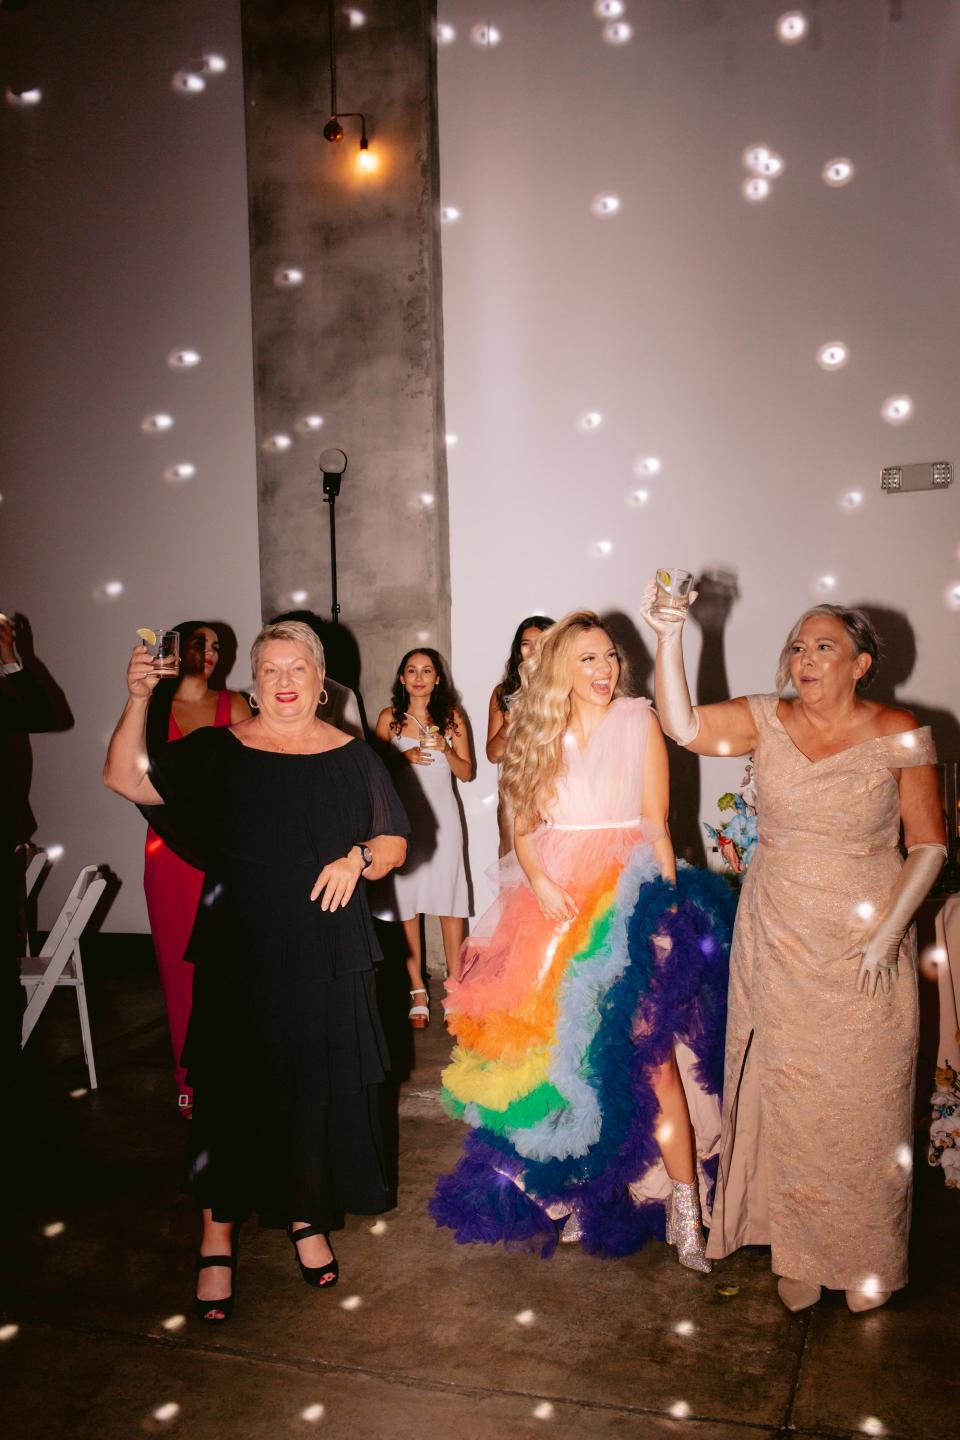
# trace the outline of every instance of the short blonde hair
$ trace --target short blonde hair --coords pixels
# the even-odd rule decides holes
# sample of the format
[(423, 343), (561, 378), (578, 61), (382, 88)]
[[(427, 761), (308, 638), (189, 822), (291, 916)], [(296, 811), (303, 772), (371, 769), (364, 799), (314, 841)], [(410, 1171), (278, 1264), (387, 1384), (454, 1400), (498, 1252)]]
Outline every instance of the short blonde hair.
[(297, 621), (281, 621), (264, 625), (253, 642), (250, 653), (251, 675), (255, 679), (262, 651), (266, 644), (275, 640), (293, 641), (302, 644), (311, 654), (321, 679), (325, 676), (325, 656), (323, 646), (316, 632), (307, 624)]

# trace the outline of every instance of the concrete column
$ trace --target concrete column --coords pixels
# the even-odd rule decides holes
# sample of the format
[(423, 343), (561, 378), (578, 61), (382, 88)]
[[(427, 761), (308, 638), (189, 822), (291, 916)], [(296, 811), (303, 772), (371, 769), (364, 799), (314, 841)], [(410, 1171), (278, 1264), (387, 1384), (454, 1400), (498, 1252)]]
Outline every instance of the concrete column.
[[(365, 23), (352, 29), (346, 7), (335, 3), (338, 112), (363, 111), (377, 171), (358, 171), (359, 120), (344, 119), (345, 139), (332, 145), (321, 136), (331, 106), (327, 6), (317, 0), (242, 0), (250, 204), (261, 582), (264, 615), (300, 606), (330, 616), (328, 509), (323, 503), (317, 457), (325, 447), (341, 447), (349, 461), (336, 511), (341, 617), (361, 646), (363, 696), (372, 718), (387, 701), (398, 659), (419, 642), (449, 652), (450, 601), (447, 488), (444, 440), (433, 0), (362, 0)], [(310, 430), (309, 416), (323, 416), (322, 428)]]

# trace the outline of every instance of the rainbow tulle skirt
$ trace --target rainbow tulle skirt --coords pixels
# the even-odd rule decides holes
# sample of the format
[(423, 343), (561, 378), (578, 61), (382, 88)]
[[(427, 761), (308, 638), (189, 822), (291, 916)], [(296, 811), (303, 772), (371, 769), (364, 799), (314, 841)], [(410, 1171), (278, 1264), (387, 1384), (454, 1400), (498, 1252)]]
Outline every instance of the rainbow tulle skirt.
[(661, 1165), (654, 1131), (658, 1106), (649, 1077), (675, 1050), (687, 1056), (685, 1085), (710, 1098), (717, 1121), (705, 1149), (697, 1135), (706, 1202), (715, 1177), (723, 1064), (728, 959), (735, 901), (724, 879), (681, 864), (676, 886), (661, 879), (644, 826), (547, 835), (541, 845), (546, 868), (578, 903), (577, 919), (561, 932), (542, 916), (531, 891), (515, 870), (465, 946), (460, 980), (448, 983), (447, 1021), (458, 1042), (443, 1077), (443, 1105), (470, 1127), (463, 1155), (453, 1172), (440, 1177), (428, 1207), (436, 1224), (453, 1229), (458, 1243), (487, 1242), (551, 1254), (564, 1229), (592, 1254), (622, 1257), (664, 1233), (664, 1205), (643, 1178)]

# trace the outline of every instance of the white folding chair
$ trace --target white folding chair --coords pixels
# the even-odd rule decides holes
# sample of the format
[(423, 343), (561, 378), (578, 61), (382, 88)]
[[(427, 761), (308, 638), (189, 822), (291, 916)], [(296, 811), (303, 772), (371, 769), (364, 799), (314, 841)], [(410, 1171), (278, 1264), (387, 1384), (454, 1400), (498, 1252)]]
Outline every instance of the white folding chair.
[(72, 986), (76, 992), (83, 1047), (91, 1089), (97, 1089), (97, 1083), (80, 951), (80, 939), (106, 887), (107, 876), (98, 866), (90, 865), (82, 869), (38, 956), (23, 956), (20, 961), (21, 981), (27, 991), (28, 1000), (23, 1018), (21, 1046), (25, 1045), (56, 986)]
[(47, 874), (49, 866), (49, 858), (46, 851), (29, 843), (22, 843), (16, 847), (16, 856), (21, 883), (19, 897), (19, 905), (21, 918), (22, 938), (26, 955), (32, 955), (31, 937), (31, 917), (35, 917), (35, 896)]

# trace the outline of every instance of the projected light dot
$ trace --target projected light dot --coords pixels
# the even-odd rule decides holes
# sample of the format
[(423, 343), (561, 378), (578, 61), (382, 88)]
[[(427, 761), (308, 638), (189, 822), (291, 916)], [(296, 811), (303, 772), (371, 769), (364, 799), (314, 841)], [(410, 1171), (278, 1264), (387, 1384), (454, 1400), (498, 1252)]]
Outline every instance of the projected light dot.
[(178, 1403), (170, 1401), (157, 1407), (152, 1413), (153, 1419), (161, 1423), (168, 1423), (176, 1419), (180, 1412), (180, 1407)]
[(347, 1297), (340, 1302), (340, 1308), (348, 1312), (352, 1312), (358, 1309), (362, 1306), (362, 1298), (358, 1295), (352, 1295)]
[(492, 807), (497, 802), (498, 798), (497, 794), (493, 793), (482, 798), (481, 803), (484, 806), (488, 808)]
[(448, 45), (454, 42), (456, 38), (456, 28), (447, 22), (438, 22), (436, 26), (436, 37), (438, 45)]
[(293, 443), (291, 437), (284, 433), (275, 433), (265, 438), (260, 449), (267, 453), (283, 453), (287, 451), (291, 448)]
[(62, 858), (65, 852), (63, 844), (54, 844), (45, 846), (47, 858), (53, 862), (55, 862)]
[(633, 37), (633, 28), (629, 23), (622, 21), (614, 21), (605, 25), (603, 29), (603, 39), (608, 45), (618, 46), (628, 43)]
[(824, 574), (816, 578), (815, 587), (818, 592), (826, 594), (832, 592), (836, 589), (837, 581), (836, 577), (831, 574)]
[(8, 1323), (0, 1326), (0, 1342), (7, 1342), (15, 1338), (19, 1331), (19, 1325), (12, 1323)]
[(845, 157), (837, 157), (826, 162), (821, 171), (821, 176), (825, 184), (832, 188), (840, 188), (848, 184), (853, 180), (855, 173), (854, 163)]
[(453, 224), (458, 222), (461, 217), (461, 212), (459, 208), (455, 206), (450, 205), (441, 207), (440, 214), (441, 222), (445, 224)]
[(162, 1328), (167, 1331), (172, 1333), (181, 1329), (186, 1323), (186, 1317), (182, 1314), (175, 1314), (168, 1317), (161, 1322)]
[(302, 417), (296, 421), (294, 427), (297, 432), (301, 434), (306, 434), (313, 433), (321, 429), (324, 424), (324, 420), (322, 416), (318, 414), (310, 414)]
[(872, 1436), (883, 1436), (886, 1432), (883, 1424), (877, 1416), (865, 1416), (860, 1423), (859, 1428), (862, 1433)]
[(183, 69), (176, 72), (172, 79), (171, 86), (174, 91), (186, 95), (195, 95), (203, 92), (206, 88), (206, 82), (202, 76), (190, 70)]
[(783, 172), (785, 163), (780, 155), (773, 151), (768, 151), (764, 157), (758, 161), (755, 174), (768, 179), (776, 178)]
[(855, 908), (855, 912), (860, 919), (866, 921), (872, 918), (875, 913), (875, 906), (869, 901), (858, 902)]
[(648, 503), (649, 497), (649, 491), (641, 488), (635, 490), (631, 493), (630, 500), (631, 504), (637, 507), (641, 507)]
[(433, 493), (429, 492), (420, 492), (419, 499), (422, 506), (427, 509), (432, 508), (435, 502), (435, 497)]
[(897, 1147), (895, 1155), (896, 1162), (900, 1168), (907, 1172), (912, 1171), (913, 1165), (913, 1155), (911, 1147), (904, 1143)]
[(203, 73), (214, 75), (218, 75), (224, 73), (228, 67), (228, 63), (224, 56), (217, 53), (204, 54), (200, 62)]
[(888, 424), (896, 426), (903, 424), (910, 420), (914, 412), (914, 403), (909, 395), (900, 394), (888, 397), (881, 407), (881, 413), (884, 419)]
[(525, 1327), (531, 1325), (535, 1322), (536, 1318), (535, 1312), (531, 1309), (526, 1309), (517, 1313), (513, 1318), (517, 1324)]
[(639, 477), (649, 477), (660, 473), (662, 466), (662, 462), (660, 458), (655, 456), (646, 456), (637, 459), (633, 466), (633, 473)]
[(691, 1336), (695, 1333), (696, 1328), (693, 1322), (689, 1320), (681, 1320), (674, 1325), (673, 1329), (675, 1334), (685, 1337)]
[(365, 26), (367, 18), (365, 13), (359, 9), (351, 7), (346, 9), (346, 13), (349, 25), (351, 29), (359, 29)]
[(673, 1417), (679, 1419), (688, 1418), (692, 1412), (689, 1403), (682, 1400), (678, 1400), (669, 1407), (669, 1414)]
[(944, 592), (944, 602), (948, 608), (954, 611), (960, 611), (960, 582), (952, 582)]
[(172, 416), (166, 413), (158, 413), (144, 416), (141, 422), (141, 430), (147, 434), (155, 434), (165, 432), (172, 428), (174, 424), (174, 420)]
[(418, 643), (423, 644), (429, 642), (432, 633), (426, 629), (416, 631), (416, 639)]
[(878, 1276), (874, 1274), (869, 1274), (863, 1278), (856, 1288), (861, 1294), (868, 1298), (876, 1298), (881, 1292), (882, 1288), (880, 1280)]
[(549, 1420), (553, 1418), (554, 1414), (554, 1407), (549, 1401), (542, 1401), (534, 1407), (532, 1413), (534, 1417), (539, 1420)]
[(5, 99), (7, 104), (13, 108), (25, 109), (34, 107), (42, 101), (42, 91), (37, 87), (18, 89), (8, 86), (5, 91)]
[(124, 588), (123, 583), (118, 580), (112, 580), (104, 583), (102, 587), (102, 592), (107, 598), (114, 599), (123, 594)]
[(274, 287), (287, 289), (294, 288), (302, 284), (305, 278), (303, 269), (293, 266), (278, 267), (274, 272), (273, 279)]
[(201, 363), (201, 354), (195, 350), (188, 348), (176, 348), (169, 353), (167, 361), (169, 367), (173, 369), (193, 369)]
[(86, 1087), (79, 1087), (69, 1091), (69, 1098), (74, 1099), (78, 1099), (86, 1097), (89, 1092)]
[(382, 1219), (378, 1219), (369, 1227), (370, 1233), (375, 1236), (380, 1236), (387, 1233), (388, 1225), (386, 1221)]
[(47, 1238), (56, 1238), (65, 1232), (65, 1224), (61, 1221), (47, 1224), (43, 1229), (43, 1235)]
[(717, 747), (718, 754), (721, 756), (730, 756), (732, 749), (731, 742), (724, 739), (718, 742)]
[(479, 47), (486, 48), (494, 47), (500, 44), (502, 37), (501, 31), (495, 25), (485, 24), (477, 24), (470, 30), (470, 39), (473, 44)]
[(748, 203), (755, 204), (761, 203), (767, 199), (772, 191), (768, 180), (760, 176), (752, 176), (742, 181), (741, 192), (744, 198)]
[(622, 0), (594, 0), (593, 13), (598, 19), (613, 20), (620, 18), (625, 13), (625, 6)]
[(309, 1423), (315, 1423), (322, 1419), (325, 1413), (325, 1408), (322, 1403), (314, 1403), (304, 1408), (300, 1413), (300, 1418)]
[(581, 431), (590, 432), (597, 430), (603, 424), (603, 415), (599, 412), (587, 412), (582, 415), (578, 421), (578, 427)]
[(297, 605), (302, 605), (306, 603), (309, 598), (308, 591), (301, 589), (290, 592), (290, 598), (293, 603)]
[(852, 490), (844, 494), (841, 499), (841, 507), (849, 511), (854, 511), (860, 508), (862, 505), (864, 497), (862, 492), (858, 490)]
[(166, 468), (163, 473), (163, 478), (169, 483), (174, 484), (187, 482), (196, 476), (196, 467), (190, 462), (178, 462)]
[(445, 442), (448, 448), (454, 448), (458, 443), (459, 436), (455, 433), (447, 433), (445, 436)]
[(591, 211), (596, 215), (602, 217), (609, 217), (619, 213), (622, 207), (622, 202), (619, 196), (611, 193), (605, 193), (595, 196), (590, 205)]
[(602, 539), (595, 542), (590, 549), (590, 554), (597, 558), (607, 558), (613, 551), (613, 543), (607, 539)]
[(673, 1122), (665, 1121), (655, 1129), (655, 1137), (661, 1146), (669, 1142), (674, 1132)]
[(780, 16), (776, 23), (776, 32), (778, 40), (785, 45), (793, 45), (802, 41), (809, 32), (809, 23), (804, 13), (798, 10), (786, 12)]
[(747, 147), (743, 152), (741, 158), (743, 166), (755, 174), (762, 174), (762, 167), (767, 161), (771, 153), (769, 147), (759, 143), (755, 143)]
[(817, 363), (824, 370), (831, 371), (843, 368), (849, 361), (849, 352), (844, 342), (835, 340), (827, 342), (820, 347), (817, 353)]

